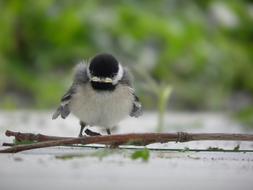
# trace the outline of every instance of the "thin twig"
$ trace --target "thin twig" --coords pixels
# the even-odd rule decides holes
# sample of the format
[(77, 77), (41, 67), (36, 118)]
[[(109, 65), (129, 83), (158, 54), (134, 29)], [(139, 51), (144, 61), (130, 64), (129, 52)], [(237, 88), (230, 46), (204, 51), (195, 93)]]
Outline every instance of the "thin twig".
[(2, 146), (15, 146), (15, 144), (13, 143), (3, 143)]
[(72, 138), (73, 137), (63, 137), (53, 136), (49, 136), (41, 134), (26, 133), (16, 132), (8, 130), (5, 133), (6, 136), (11, 137), (9, 136), (14, 136), (16, 141), (35, 141), (39, 142), (53, 140), (60, 140)]
[(26, 150), (48, 147), (57, 146), (69, 145), (76, 144), (84, 144), (82, 145), (90, 144), (123, 145), (123, 144), (140, 145), (146, 145), (154, 143), (162, 143), (174, 141), (175, 142), (186, 142), (190, 141), (211, 140), (236, 141), (253, 141), (253, 134), (236, 134), (214, 133), (194, 133), (196, 134), (190, 133), (181, 132), (175, 133), (150, 133), (130, 134), (110, 135), (104, 136), (82, 137), (78, 138), (64, 137), (48, 136), (40, 134), (24, 133), (14, 132), (10, 131), (6, 131), (6, 136), (15, 136), (16, 140), (21, 141), (25, 140), (32, 141), (37, 141), (33, 144), (23, 145), (17, 145), (0, 151), (0, 153), (14, 153)]

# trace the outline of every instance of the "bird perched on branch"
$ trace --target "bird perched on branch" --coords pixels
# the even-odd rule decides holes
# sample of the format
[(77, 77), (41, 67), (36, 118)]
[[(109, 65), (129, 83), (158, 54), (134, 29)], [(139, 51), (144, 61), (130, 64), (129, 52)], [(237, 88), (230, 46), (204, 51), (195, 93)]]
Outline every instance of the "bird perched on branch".
[[(80, 121), (81, 128), (80, 130), (79, 137), (83, 136), (83, 131), (86, 126), (97, 126), (105, 128), (108, 134), (111, 134), (110, 130), (114, 127), (123, 119), (129, 115), (133, 117), (137, 117), (141, 115), (142, 111), (142, 107), (138, 97), (136, 96), (130, 79), (130, 75), (127, 69), (122, 67), (122, 66), (115, 57), (110, 54), (98, 54), (87, 63), (81, 63), (76, 66), (74, 80), (72, 85), (65, 95), (62, 97), (60, 105), (54, 114), (52, 118), (55, 119), (60, 115), (64, 120), (72, 112)], [(91, 135), (100, 135), (86, 128), (86, 134), (91, 133)]]

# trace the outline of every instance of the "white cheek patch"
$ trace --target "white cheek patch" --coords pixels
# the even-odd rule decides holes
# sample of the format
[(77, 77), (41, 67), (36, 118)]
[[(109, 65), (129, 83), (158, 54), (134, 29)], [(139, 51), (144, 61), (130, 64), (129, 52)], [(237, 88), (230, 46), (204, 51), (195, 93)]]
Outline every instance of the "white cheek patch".
[(92, 78), (91, 75), (89, 68), (90, 64), (88, 64), (86, 70), (88, 77), (91, 81)]
[(118, 81), (122, 79), (123, 75), (124, 72), (122, 67), (120, 63), (119, 64), (119, 69), (117, 75), (113, 78), (112, 83), (113, 85), (114, 83), (114, 85), (118, 83)]

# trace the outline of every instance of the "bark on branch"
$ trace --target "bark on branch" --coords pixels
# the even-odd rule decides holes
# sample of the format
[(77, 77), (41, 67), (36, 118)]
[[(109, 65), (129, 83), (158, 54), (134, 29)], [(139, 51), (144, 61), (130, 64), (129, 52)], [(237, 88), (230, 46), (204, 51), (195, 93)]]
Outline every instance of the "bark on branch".
[(84, 144), (82, 145), (91, 144), (97, 144), (114, 145), (112, 146), (119, 145), (123, 145), (127, 144), (136, 145), (146, 145), (154, 143), (164, 143), (173, 141), (176, 142), (201, 141), (202, 140), (211, 140), (234, 141), (253, 141), (253, 134), (236, 134), (214, 133), (187, 133), (183, 132), (173, 133), (150, 133), (128, 134), (111, 135), (103, 136), (81, 137), (80, 138), (64, 137), (48, 136), (40, 134), (26, 133), (14, 132), (10, 131), (6, 131), (6, 136), (14, 136), (17, 141), (36, 141), (32, 144), (22, 145), (16, 145), (6, 149), (0, 151), (0, 153), (14, 153), (32, 149), (56, 146), (60, 146), (78, 144)]

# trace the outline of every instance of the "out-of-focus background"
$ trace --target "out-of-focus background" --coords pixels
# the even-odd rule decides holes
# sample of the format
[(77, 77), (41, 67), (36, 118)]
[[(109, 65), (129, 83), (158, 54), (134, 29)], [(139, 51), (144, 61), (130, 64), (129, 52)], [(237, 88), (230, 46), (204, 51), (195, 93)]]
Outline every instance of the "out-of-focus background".
[(140, 1), (128, 0), (112, 0), (108, 1), (90, 0), (86, 1), (50, 0), (32, 1), (10, 0), (0, 2), (0, 107), (5, 110), (22, 109), (51, 109), (57, 106), (60, 98), (71, 83), (72, 69), (75, 64), (83, 59), (89, 58), (100, 52), (106, 52), (114, 54), (124, 65), (130, 67), (134, 74), (137, 91), (146, 110), (162, 110), (167, 107), (171, 110), (204, 111), (228, 111), (241, 122), (249, 125), (253, 123), (253, 5), (252, 1), (211, 1), (155, 0)]
[[(81, 60), (90, 58), (100, 52), (112, 53), (124, 65), (130, 68), (135, 78), (135, 87), (145, 110), (143, 117), (125, 119), (113, 133), (175, 132), (180, 131), (198, 133), (253, 133), (253, 1), (247, 0), (100, 0), (0, 0), (0, 149), (4, 149), (3, 142), (11, 143), (12, 139), (4, 135), (6, 130), (43, 134), (57, 136), (77, 136), (80, 128), (78, 119), (71, 116), (66, 119), (51, 120), (53, 110), (58, 106), (61, 97), (71, 85), (72, 69)], [(113, 150), (82, 147), (52, 147), (28, 151), (18, 154), (0, 154), (0, 189), (18, 189), (22, 190), (37, 189), (65, 189), (69, 187), (76, 189), (128, 189), (169, 189), (207, 189), (252, 190), (253, 184), (253, 143), (236, 141), (196, 141), (184, 143), (158, 143), (146, 146), (154, 149), (146, 154), (148, 162), (130, 159), (136, 149), (119, 149)], [(92, 128), (102, 133), (101, 128)]]

